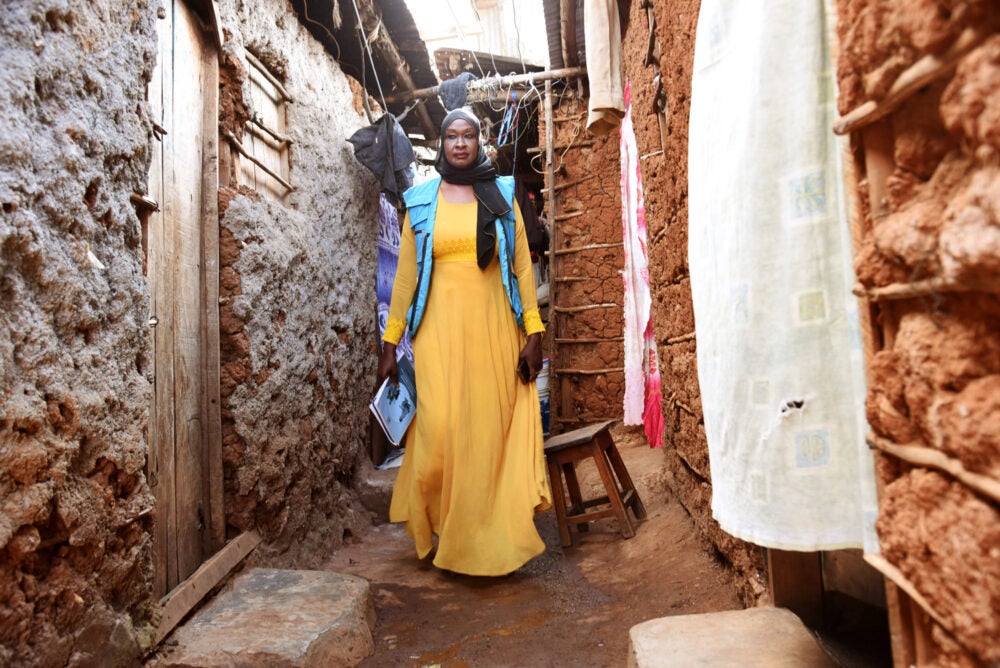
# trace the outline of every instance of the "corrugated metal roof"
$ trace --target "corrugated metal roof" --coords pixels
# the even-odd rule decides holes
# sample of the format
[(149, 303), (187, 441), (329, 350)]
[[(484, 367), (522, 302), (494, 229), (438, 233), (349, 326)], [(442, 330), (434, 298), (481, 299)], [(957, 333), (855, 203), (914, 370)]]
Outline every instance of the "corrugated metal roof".
[[(398, 77), (395, 73), (396, 64), (388, 61), (378, 53), (374, 53), (375, 66), (373, 70), (360, 40), (352, 0), (290, 0), (299, 20), (339, 63), (345, 72), (364, 84), (367, 91), (376, 100), (380, 99), (379, 83), (384, 96), (403, 91), (395, 83)], [(411, 13), (403, 0), (378, 0), (374, 2), (359, 2), (359, 6), (374, 6), (381, 14), (381, 22), (404, 63), (415, 88), (427, 88), (438, 84), (425, 44), (420, 37)], [(431, 138), (435, 138), (446, 113), (443, 107), (435, 97), (424, 102), (434, 130)], [(401, 124), (407, 133), (413, 135), (427, 135), (415, 112), (410, 112)], [(398, 116), (408, 105), (401, 102), (388, 104), (390, 112)], [(333, 14), (335, 4), (339, 4), (341, 23), (340, 27), (334, 27)]]

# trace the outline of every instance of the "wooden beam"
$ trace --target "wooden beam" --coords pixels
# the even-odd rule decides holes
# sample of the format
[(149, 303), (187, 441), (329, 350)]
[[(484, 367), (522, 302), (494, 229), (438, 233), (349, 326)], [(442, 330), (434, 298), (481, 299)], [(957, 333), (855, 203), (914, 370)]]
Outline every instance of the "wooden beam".
[(936, 623), (950, 634), (957, 641), (952, 631), (951, 625), (935, 610), (908, 578), (894, 565), (879, 554), (864, 554), (864, 560), (881, 573), (909, 596), (911, 600), (918, 604), (922, 610), (934, 619)]
[(768, 575), (774, 606), (787, 608), (797, 615), (808, 627), (817, 628), (822, 624), (822, 599), (823, 589), (820, 556), (818, 552), (797, 552), (767, 548)]
[(856, 108), (835, 122), (833, 128), (835, 134), (844, 134), (860, 129), (881, 119), (893, 112), (915, 93), (936, 80), (948, 74), (957, 64), (962, 57), (981, 43), (996, 31), (992, 21), (974, 28), (966, 28), (946, 51), (942, 55), (928, 54), (902, 72), (893, 83), (883, 98), (877, 101), (869, 101)]
[[(567, 150), (571, 148), (583, 148), (592, 146), (595, 144), (595, 140), (584, 140), (577, 142), (572, 142), (568, 144), (554, 146), (554, 150)], [(549, 149), (547, 144), (543, 147), (534, 147), (527, 149), (527, 153), (532, 154), (540, 153)]]
[(248, 531), (228, 543), (225, 547), (204, 563), (188, 578), (169, 593), (159, 603), (155, 614), (158, 618), (153, 646), (158, 645), (198, 603), (228, 575), (263, 539), (256, 531)]
[(952, 279), (943, 277), (934, 277), (906, 283), (896, 283), (880, 287), (866, 288), (859, 284), (853, 289), (853, 294), (870, 301), (886, 301), (925, 297), (943, 293), (953, 293), (974, 291), (979, 290), (985, 292), (1000, 292), (1000, 283), (971, 284), (961, 283)]
[[(531, 86), (537, 82), (586, 76), (587, 72), (585, 67), (570, 67), (525, 74), (487, 77), (471, 81), (466, 84), (466, 89), (469, 94), (489, 89), (502, 88), (508, 89), (513, 86)], [(408, 102), (415, 99), (423, 99), (435, 97), (440, 93), (440, 84), (431, 87), (416, 89), (388, 96), (385, 99), (386, 103)]]
[[(592, 174), (585, 177), (562, 183), (555, 187), (555, 190), (558, 191), (587, 181), (592, 179), (597, 178), (597, 174)], [(546, 195), (549, 191), (549, 188), (542, 188), (540, 192)]]
[(555, 251), (556, 255), (568, 254), (582, 251), (613, 248), (623, 247), (623, 242), (614, 242), (612, 243), (599, 243), (576, 247), (559, 249)]
[[(379, 53), (391, 66), (393, 88), (402, 90), (404, 95), (410, 94), (409, 102), (416, 87), (409, 73), (409, 67), (388, 32), (384, 27), (381, 15), (373, 0), (358, 0), (355, 5), (356, 15), (364, 34), (364, 39), (368, 40), (370, 35), (370, 47)], [(420, 104), (414, 110), (425, 136), (432, 139), (439, 137), (439, 129), (431, 119), (424, 105)]]
[(603, 303), (601, 304), (597, 304), (568, 307), (551, 307), (553, 311), (560, 313), (574, 313), (603, 308), (620, 307), (622, 305), (615, 303)]
[(664, 343), (667, 345), (671, 345), (688, 341), (695, 340), (696, 336), (696, 332), (690, 332), (690, 333), (683, 335), (667, 339)]
[(624, 372), (624, 367), (613, 367), (615, 368), (591, 369), (584, 369), (570, 368), (554, 369), (554, 373), (558, 374), (579, 375), (603, 375), (609, 373), (620, 372)]
[(220, 391), (221, 379), (219, 295), (219, 169), (220, 137), (218, 132), (207, 130), (218, 128), (218, 74), (219, 70), (218, 51), (213, 50), (207, 57), (203, 70), (205, 74), (203, 122), (204, 134), (202, 156), (202, 255), (201, 269), (202, 311), (201, 345), (202, 353), (202, 413), (204, 421), (203, 442), (203, 490), (205, 523), (204, 554), (213, 554), (225, 545), (223, 448), (222, 441)]
[(869, 434), (866, 439), (869, 446), (916, 466), (935, 469), (947, 473), (968, 487), (996, 503), (1000, 503), (1000, 481), (986, 475), (968, 471), (960, 460), (949, 457), (939, 450), (919, 445), (902, 445), (893, 443), (874, 434)]
[(564, 344), (592, 344), (610, 342), (619, 342), (624, 340), (624, 337), (612, 337), (608, 338), (558, 338), (554, 339), (555, 343)]

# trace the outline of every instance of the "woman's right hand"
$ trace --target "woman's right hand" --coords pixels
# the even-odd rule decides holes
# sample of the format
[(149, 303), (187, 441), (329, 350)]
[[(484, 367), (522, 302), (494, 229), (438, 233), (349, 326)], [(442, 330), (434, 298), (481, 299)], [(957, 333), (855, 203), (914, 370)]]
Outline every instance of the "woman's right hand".
[(383, 342), (382, 351), (378, 367), (378, 378), (381, 383), (386, 377), (391, 378), (394, 384), (398, 384), (398, 368), (396, 358), (396, 345), (387, 342)]

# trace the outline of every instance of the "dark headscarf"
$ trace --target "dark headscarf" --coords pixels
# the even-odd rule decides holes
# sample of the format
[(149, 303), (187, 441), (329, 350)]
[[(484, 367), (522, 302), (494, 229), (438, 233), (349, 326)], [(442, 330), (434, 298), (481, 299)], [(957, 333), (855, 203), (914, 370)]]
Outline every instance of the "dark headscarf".
[(510, 212), (511, 208), (496, 185), (496, 171), (486, 154), (481, 138), (477, 141), (478, 153), (475, 162), (467, 168), (456, 168), (446, 161), (444, 146), (444, 138), (448, 127), (456, 120), (460, 119), (468, 121), (480, 135), (480, 123), (474, 115), (461, 108), (451, 111), (445, 118), (441, 127), (441, 136), (438, 155), (434, 166), (445, 181), (452, 184), (471, 185), (478, 203), (477, 214), (477, 262), (480, 269), (485, 269), (492, 259), (495, 250), (496, 236), (494, 225), (495, 219)]

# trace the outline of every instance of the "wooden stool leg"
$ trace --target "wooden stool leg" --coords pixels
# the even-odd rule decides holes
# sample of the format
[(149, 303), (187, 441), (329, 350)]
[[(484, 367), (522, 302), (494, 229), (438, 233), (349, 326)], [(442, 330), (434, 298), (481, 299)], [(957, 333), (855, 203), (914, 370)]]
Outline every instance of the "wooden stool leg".
[[(566, 462), (562, 466), (571, 503), (569, 514), (574, 515), (581, 514), (585, 511), (585, 507), (577, 477), (575, 473), (575, 462)], [(584, 532), (589, 531), (589, 526), (585, 523), (575, 525), (578, 530)]]
[(633, 491), (634, 504), (630, 504), (635, 515), (638, 520), (642, 520), (646, 519), (647, 515), (645, 508), (617, 448), (610, 435), (605, 432), (601, 436), (607, 438), (606, 451), (609, 460), (614, 471), (622, 485), (623, 493), (627, 494), (628, 491)]
[(590, 445), (594, 460), (601, 478), (607, 491), (608, 498), (616, 517), (619, 521), (621, 533), (626, 538), (631, 538), (635, 536), (635, 532), (629, 519), (614, 475), (604, 454), (604, 448), (595, 439)]
[(569, 532), (566, 516), (566, 509), (565, 494), (559, 465), (554, 458), (548, 458), (548, 467), (553, 496), (553, 503), (555, 508), (561, 543), (562, 547), (570, 547), (572, 544), (572, 539)]

